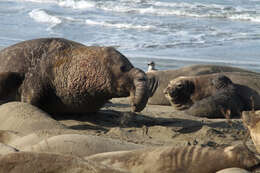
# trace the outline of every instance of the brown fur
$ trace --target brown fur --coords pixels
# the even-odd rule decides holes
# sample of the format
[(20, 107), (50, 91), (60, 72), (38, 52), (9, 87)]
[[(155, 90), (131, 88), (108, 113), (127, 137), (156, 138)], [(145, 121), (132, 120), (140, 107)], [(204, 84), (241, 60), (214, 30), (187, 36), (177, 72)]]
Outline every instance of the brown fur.
[[(193, 76), (209, 74), (217, 73), (234, 72), (239, 72), (245, 74), (247, 74), (247, 78), (254, 78), (257, 73), (246, 70), (239, 68), (227, 66), (209, 65), (193, 65), (173, 70), (169, 70), (155, 71), (151, 73), (147, 72), (148, 79), (152, 81), (154, 80), (158, 80), (158, 85), (155, 90), (154, 94), (149, 98), (148, 104), (165, 105), (170, 105), (169, 101), (164, 97), (164, 93), (163, 92), (171, 80), (173, 80), (178, 77), (183, 76)], [(239, 83), (241, 82), (243, 83), (244, 78), (240, 78), (242, 79), (239, 81), (236, 80), (234, 81)], [(233, 77), (232, 79), (230, 75), (225, 74), (223, 74), (228, 76), (233, 82)], [(237, 76), (236, 79), (240, 79)]]
[[(134, 68), (126, 57), (113, 48), (109, 47), (89, 47), (69, 40), (58, 38), (46, 38), (44, 39), (38, 39), (22, 42), (1, 50), (0, 55), (0, 101), (5, 102), (12, 100), (27, 102), (39, 107), (49, 113), (80, 113), (95, 112), (101, 107), (110, 99), (114, 97), (124, 97), (129, 96), (132, 92), (132, 107), (133, 111), (141, 111), (145, 106), (149, 95), (145, 73), (139, 69)], [(5, 96), (4, 93), (9, 93), (8, 89), (4, 87), (7, 83), (14, 89), (17, 96)], [(20, 79), (19, 76), (25, 77), (15, 83), (11, 76)], [(5, 77), (7, 73), (10, 77)]]
[(250, 151), (246, 148), (242, 146), (235, 146), (227, 147), (224, 149), (215, 149), (207, 147), (194, 147), (183, 147), (179, 148), (169, 147), (162, 147), (142, 149), (130, 151), (103, 153), (91, 156), (86, 158), (94, 161), (129, 171), (133, 173), (142, 173), (146, 172), (153, 173), (161, 172), (168, 173), (199, 173), (212, 173), (220, 170), (226, 168), (232, 167), (236, 167), (245, 169), (249, 170), (260, 163), (260, 160)]

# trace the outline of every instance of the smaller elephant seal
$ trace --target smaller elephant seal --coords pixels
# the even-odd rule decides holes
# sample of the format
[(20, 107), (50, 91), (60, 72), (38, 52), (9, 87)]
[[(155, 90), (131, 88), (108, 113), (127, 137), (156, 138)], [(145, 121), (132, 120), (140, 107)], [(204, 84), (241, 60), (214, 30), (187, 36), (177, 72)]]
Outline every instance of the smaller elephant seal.
[(141, 148), (145, 147), (144, 146), (132, 143), (126, 142), (122, 143), (122, 141), (114, 139), (105, 138), (100, 136), (83, 135), (77, 134), (64, 134), (55, 136), (47, 138), (46, 138), (38, 143), (33, 145), (29, 145), (21, 148), (16, 147), (22, 151), (44, 152), (61, 154), (68, 155), (72, 155), (80, 157), (84, 157), (99, 153), (109, 152), (114, 151), (131, 150)]
[(141, 149), (129, 151), (123, 151), (103, 153), (98, 154), (87, 157), (87, 159), (116, 168), (132, 172), (133, 173), (157, 173), (161, 172), (166, 173), (214, 173), (220, 170), (227, 168), (235, 167), (245, 169), (250, 171), (255, 169), (260, 164), (260, 160), (256, 156), (255, 154), (242, 145), (235, 146), (229, 146), (225, 148), (220, 148), (214, 149), (209, 147), (205, 147), (191, 146), (175, 148), (176, 147), (158, 147)]
[(102, 173), (106, 172), (113, 173), (128, 173), (125, 171), (123, 171), (112, 168), (109, 166), (98, 164), (92, 161), (87, 160), (77, 157), (73, 156), (56, 154), (50, 153), (26, 152), (14, 152), (16, 153), (11, 153), (0, 156), (0, 172), (3, 173), (60, 173)]
[[(151, 81), (152, 86), (154, 83), (154, 81), (158, 81), (154, 87), (149, 99), (148, 104), (155, 105), (170, 105), (169, 101), (166, 99), (163, 92), (171, 80), (173, 80), (181, 76), (194, 76), (210, 74), (221, 73), (232, 73), (236, 72), (239, 73), (243, 73), (242, 75), (246, 75), (247, 80), (248, 78), (252, 79), (256, 78), (259, 73), (254, 72), (243, 69), (230, 66), (211, 65), (201, 64), (199, 65), (193, 65), (173, 70), (160, 70), (149, 72), (146, 73), (148, 78), (148, 81)], [(243, 84), (244, 79), (243, 77), (241, 81), (240, 79), (241, 74), (238, 74), (239, 77), (234, 77), (238, 79), (238, 83), (242, 82)], [(256, 81), (251, 81), (247, 83), (252, 83), (252, 84)], [(230, 75), (227, 75), (229, 77), (230, 79)]]
[(3, 103), (11, 101), (20, 101), (32, 104), (51, 114), (63, 114), (88, 113), (97, 112), (109, 99), (119, 97), (126, 97), (130, 95), (131, 101), (132, 111), (139, 112), (143, 110), (149, 98), (149, 91), (146, 74), (141, 70), (133, 66), (125, 56), (112, 47), (108, 47), (86, 46), (76, 42), (61, 38), (40, 38), (21, 42), (6, 48), (0, 51), (0, 101)]
[(175, 79), (171, 81), (168, 86), (164, 91), (166, 97), (174, 108), (178, 110), (184, 110), (188, 114), (195, 116), (205, 117), (212, 118), (223, 118), (228, 112), (229, 116), (240, 116), (240, 113), (244, 106), (244, 104), (237, 93), (236, 87), (229, 78), (224, 75), (218, 74), (211, 75), (204, 75), (198, 76), (180, 77)]
[(258, 153), (260, 153), (260, 111), (243, 111), (242, 114), (242, 118), (243, 124), (245, 127), (249, 132), (252, 140), (255, 146)]
[(12, 131), (19, 132), (23, 134), (27, 134), (32, 133), (38, 130), (49, 129), (66, 129), (67, 127), (58, 121), (52, 118), (45, 112), (40, 109), (39, 108), (27, 103), (19, 102), (10, 102), (0, 106), (0, 130), (7, 130)]

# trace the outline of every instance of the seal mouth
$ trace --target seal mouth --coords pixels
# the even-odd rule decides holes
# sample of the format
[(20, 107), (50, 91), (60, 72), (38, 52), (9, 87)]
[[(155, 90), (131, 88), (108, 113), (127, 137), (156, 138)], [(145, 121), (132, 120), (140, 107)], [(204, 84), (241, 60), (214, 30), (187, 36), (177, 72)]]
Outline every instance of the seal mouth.
[(192, 103), (191, 98), (192, 93), (193, 93), (195, 88), (193, 83), (191, 81), (187, 80), (180, 80), (178, 81), (172, 81), (164, 91), (165, 96), (171, 104), (174, 107), (179, 110), (181, 110), (189, 108)]
[(186, 92), (184, 87), (182, 86), (177, 88), (175, 87), (167, 87), (164, 91), (165, 96), (169, 99), (175, 104), (180, 104), (185, 103), (189, 98), (190, 96), (191, 95)]
[(175, 99), (168, 95), (165, 95), (168, 100), (173, 107), (178, 110), (181, 110), (188, 109), (190, 106), (189, 102), (190, 103), (187, 99), (187, 101), (183, 101), (181, 102), (177, 100), (179, 99)]

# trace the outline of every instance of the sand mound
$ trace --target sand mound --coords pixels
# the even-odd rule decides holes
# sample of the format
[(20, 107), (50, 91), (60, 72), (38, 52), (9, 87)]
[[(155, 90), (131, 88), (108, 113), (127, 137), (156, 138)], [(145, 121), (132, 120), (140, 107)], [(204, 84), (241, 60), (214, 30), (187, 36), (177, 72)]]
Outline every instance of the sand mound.
[(53, 119), (47, 114), (38, 108), (27, 103), (17, 102), (10, 102), (0, 106), (0, 130), (10, 130), (19, 132), (23, 134), (26, 134), (34, 132), (35, 130), (46, 129), (65, 128), (65, 126)]
[(112, 151), (129, 150), (131, 150), (136, 149), (144, 147), (144, 146), (131, 143), (127, 142), (123, 142), (119, 140), (115, 140), (107, 138), (96, 136), (85, 135), (75, 134), (66, 134), (64, 135), (60, 135), (51, 137), (42, 141), (37, 144), (29, 146), (24, 147), (26, 148), (21, 148), (21, 150), (25, 151), (46, 152), (57, 153), (78, 156), (82, 157), (100, 153)]

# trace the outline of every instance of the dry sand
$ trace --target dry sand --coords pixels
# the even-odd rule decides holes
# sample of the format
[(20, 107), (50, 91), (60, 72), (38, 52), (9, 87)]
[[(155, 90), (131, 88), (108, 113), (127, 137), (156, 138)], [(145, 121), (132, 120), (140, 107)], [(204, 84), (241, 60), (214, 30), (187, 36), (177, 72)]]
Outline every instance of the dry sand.
[[(130, 107), (126, 98), (117, 98), (111, 100), (111, 103), (106, 104), (98, 113), (88, 116), (77, 116), (73, 119), (70, 117), (58, 120), (70, 128), (78, 130), (84, 133), (89, 134), (107, 137), (124, 141), (132, 142), (138, 144), (142, 144), (148, 146), (163, 146), (167, 145), (180, 146), (192, 145), (209, 146), (215, 147), (220, 146), (224, 146), (237, 144), (241, 144), (245, 136), (246, 132), (245, 128), (243, 126), (241, 119), (233, 119), (229, 122), (225, 119), (212, 119), (202, 118), (185, 115), (178, 111), (176, 111), (170, 106), (149, 105), (140, 113), (135, 114), (130, 112)], [(248, 140), (248, 145), (252, 145), (252, 141)]]
[[(225, 119), (211, 119), (195, 117), (186, 115), (179, 111), (175, 111), (172, 106), (147, 105), (145, 109), (140, 113), (134, 113), (130, 112), (130, 107), (128, 98), (116, 98), (118, 99), (113, 99), (102, 108), (99, 112), (88, 115), (78, 115), (57, 117), (59, 116), (48, 117), (45, 119), (53, 123), (56, 128), (46, 129), (42, 129), (43, 125), (39, 121), (39, 132), (36, 125), (33, 130), (28, 123), (22, 127), (27, 128), (31, 131), (23, 131), (23, 128), (13, 128), (9, 129), (7, 125), (2, 123), (4, 128), (2, 130), (0, 122), (0, 142), (4, 143), (1, 151), (4, 151), (1, 155), (12, 152), (21, 151), (25, 148), (35, 145), (47, 137), (51, 137), (56, 135), (71, 134), (77, 134), (99, 136), (106, 138), (120, 140), (122, 144), (131, 143), (146, 147), (153, 146), (189, 146), (191, 145), (217, 147), (225, 147), (231, 145), (241, 144), (246, 135), (246, 131), (242, 123), (241, 119), (233, 119), (229, 121)], [(255, 150), (254, 146), (250, 138), (247, 142), (251, 149)], [(19, 113), (11, 113), (16, 117), (20, 117)], [(29, 112), (31, 110), (30, 106), (26, 106)], [(10, 122), (15, 122), (10, 116)], [(0, 110), (4, 108), (0, 105)], [(54, 154), (51, 150), (47, 150), (53, 154)], [(22, 115), (26, 113), (21, 111)], [(42, 115), (43, 118), (48, 115)], [(52, 120), (52, 118), (56, 119), (58, 121)], [(37, 109), (33, 113), (37, 113)]]

